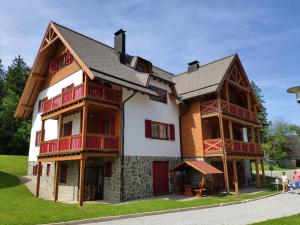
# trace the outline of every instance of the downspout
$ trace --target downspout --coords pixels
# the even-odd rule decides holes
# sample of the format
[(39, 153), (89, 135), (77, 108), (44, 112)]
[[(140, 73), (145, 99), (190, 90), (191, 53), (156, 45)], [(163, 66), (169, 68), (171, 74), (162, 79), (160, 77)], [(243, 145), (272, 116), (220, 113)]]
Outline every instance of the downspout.
[(180, 141), (180, 159), (181, 163), (183, 160), (183, 153), (182, 140), (182, 136), (181, 125), (182, 127), (181, 122), (181, 120), (185, 113), (189, 111), (190, 107), (189, 104), (182, 102), (182, 104), (185, 110), (179, 115), (179, 125)]
[(120, 183), (121, 181), (120, 190), (120, 201), (123, 202), (124, 200), (124, 140), (125, 122), (125, 103), (129, 100), (136, 94), (136, 90), (134, 90), (134, 92), (122, 102), (122, 137), (121, 154), (121, 164)]

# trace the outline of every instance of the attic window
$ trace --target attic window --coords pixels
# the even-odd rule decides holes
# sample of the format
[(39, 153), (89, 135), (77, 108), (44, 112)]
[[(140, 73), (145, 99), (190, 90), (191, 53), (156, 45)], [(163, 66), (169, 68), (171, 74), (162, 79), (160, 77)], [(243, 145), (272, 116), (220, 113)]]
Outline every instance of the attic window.
[(55, 59), (51, 59), (49, 65), (49, 73), (51, 74), (55, 73), (59, 70), (65, 67), (73, 62), (73, 56), (68, 50), (65, 54)]
[(149, 86), (151, 90), (155, 91), (159, 96), (151, 96), (150, 94), (150, 99), (156, 101), (164, 103), (167, 103), (167, 92), (166, 90), (150, 85), (152, 86)]

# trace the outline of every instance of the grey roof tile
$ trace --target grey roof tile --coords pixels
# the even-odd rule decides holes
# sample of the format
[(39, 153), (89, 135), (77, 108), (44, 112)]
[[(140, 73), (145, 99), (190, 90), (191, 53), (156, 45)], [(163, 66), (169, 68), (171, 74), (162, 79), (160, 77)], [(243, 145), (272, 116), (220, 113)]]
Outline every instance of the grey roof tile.
[(173, 80), (176, 84), (176, 90), (179, 95), (183, 100), (191, 98), (216, 91), (226, 72), (234, 58), (237, 54), (234, 54), (202, 66), (196, 71), (189, 73), (186, 72), (177, 76), (173, 77)]

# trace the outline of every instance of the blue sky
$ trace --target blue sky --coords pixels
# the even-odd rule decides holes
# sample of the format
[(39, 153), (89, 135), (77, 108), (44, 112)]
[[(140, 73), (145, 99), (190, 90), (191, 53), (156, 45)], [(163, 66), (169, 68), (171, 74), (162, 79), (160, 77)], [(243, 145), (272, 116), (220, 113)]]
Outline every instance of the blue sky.
[(0, 0), (0, 56), (5, 66), (9, 65), (14, 57), (19, 54), (23, 57), (28, 64), (32, 65), (45, 30), (50, 20), (54, 21), (113, 46), (113, 33), (120, 28), (126, 29), (127, 35), (126, 51), (130, 54), (142, 56), (158, 66), (176, 74), (186, 70), (187, 63), (196, 59), (202, 64), (237, 52), (250, 79), (255, 81), (261, 88), (265, 97), (266, 105), (270, 120), (281, 119), (300, 125), (300, 107), (295, 100), (295, 96), (286, 93), (287, 88), (300, 84), (300, 1), (254, 1), (213, 1), (142, 1), (138, 0), (128, 1), (81, 1), (77, 0), (65, 1), (40, 1), (36, 0), (14, 1)]

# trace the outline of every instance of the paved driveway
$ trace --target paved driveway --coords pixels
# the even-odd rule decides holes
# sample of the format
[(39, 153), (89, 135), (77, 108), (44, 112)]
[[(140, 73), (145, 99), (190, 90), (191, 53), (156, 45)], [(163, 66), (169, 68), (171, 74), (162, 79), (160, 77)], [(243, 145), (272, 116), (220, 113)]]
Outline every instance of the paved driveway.
[(89, 224), (92, 225), (140, 225), (173, 225), (177, 224), (184, 225), (240, 225), (249, 224), (266, 220), (300, 213), (300, 194), (287, 193), (276, 195), (271, 197), (241, 204), (225, 206), (213, 208), (202, 209), (187, 211), (140, 217), (103, 222)]

